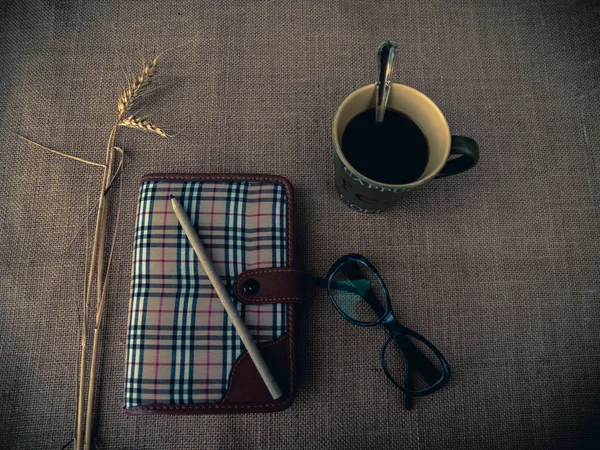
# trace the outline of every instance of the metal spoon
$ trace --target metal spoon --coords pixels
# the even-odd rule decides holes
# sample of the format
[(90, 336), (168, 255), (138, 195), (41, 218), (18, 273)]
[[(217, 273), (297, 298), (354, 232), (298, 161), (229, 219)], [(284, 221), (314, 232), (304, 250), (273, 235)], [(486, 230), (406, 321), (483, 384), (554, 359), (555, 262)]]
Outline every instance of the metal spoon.
[(379, 45), (377, 52), (377, 80), (375, 84), (376, 98), (376, 122), (383, 122), (386, 108), (391, 88), (391, 83), (390, 79), (392, 71), (392, 66), (397, 57), (398, 46), (391, 40), (387, 40)]

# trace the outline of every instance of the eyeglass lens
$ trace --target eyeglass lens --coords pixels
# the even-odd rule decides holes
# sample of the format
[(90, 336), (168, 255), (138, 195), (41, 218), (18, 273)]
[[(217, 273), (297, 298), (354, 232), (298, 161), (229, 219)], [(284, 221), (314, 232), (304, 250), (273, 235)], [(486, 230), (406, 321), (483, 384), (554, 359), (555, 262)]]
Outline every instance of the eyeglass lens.
[(367, 265), (359, 261), (355, 261), (351, 260), (343, 264), (337, 271), (332, 278), (330, 285), (332, 299), (341, 311), (352, 320), (358, 322), (367, 324), (375, 322), (385, 314), (386, 310), (386, 298), (380, 281), (370, 269)]
[[(397, 384), (407, 389), (415, 391), (425, 390), (439, 381), (443, 375), (443, 369), (441, 361), (427, 345), (418, 339), (407, 335), (396, 335), (395, 339), (390, 340), (384, 350), (383, 357), (387, 368), (388, 374)], [(410, 364), (410, 371), (407, 370), (407, 364)], [(427, 359), (427, 361), (423, 361), (423, 357)]]

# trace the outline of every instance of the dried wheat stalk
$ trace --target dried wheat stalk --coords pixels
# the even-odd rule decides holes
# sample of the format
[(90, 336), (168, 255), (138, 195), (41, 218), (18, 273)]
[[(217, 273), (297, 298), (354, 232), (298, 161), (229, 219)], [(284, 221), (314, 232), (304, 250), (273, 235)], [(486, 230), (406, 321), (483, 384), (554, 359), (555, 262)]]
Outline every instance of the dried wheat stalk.
[[(85, 435), (85, 441), (83, 441), (83, 401), (78, 402), (78, 416), (77, 437), (75, 444), (77, 450), (81, 449), (83, 443), (86, 450), (91, 449), (93, 424), (95, 373), (100, 326), (101, 326), (108, 283), (109, 272), (113, 253), (116, 234), (114, 234), (105, 273), (104, 268), (104, 248), (107, 226), (107, 192), (121, 165), (115, 171), (114, 167), (116, 154), (120, 152), (122, 164), (123, 152), (115, 144), (119, 126), (131, 126), (123, 124), (124, 117), (141, 97), (145, 94), (156, 73), (158, 56), (148, 64), (142, 63), (142, 69), (139, 75), (129, 80), (127, 86), (119, 98), (117, 118), (110, 133), (107, 145), (104, 175), (98, 209), (96, 230), (92, 247), (92, 252), (97, 251), (95, 263), (90, 264), (90, 274), (94, 273), (94, 265), (97, 265), (97, 287), (96, 316), (95, 320), (87, 404)], [(136, 118), (136, 122), (130, 121), (126, 123), (136, 123), (141, 126), (132, 127), (155, 133), (164, 137), (169, 137), (166, 133), (144, 118)], [(89, 283), (84, 300), (89, 300), (91, 296), (91, 283)], [(117, 208), (117, 223), (119, 218), (120, 202), (119, 198), (119, 208)], [(81, 379), (80, 384), (84, 383), (85, 379)], [(85, 349), (82, 345), (82, 355)]]
[[(58, 155), (101, 168), (103, 172), (91, 249), (91, 257), (88, 253), (88, 246), (86, 242), (86, 269), (81, 330), (81, 355), (80, 359), (76, 422), (74, 433), (74, 446), (76, 450), (92, 449), (93, 433), (94, 392), (96, 377), (96, 366), (100, 334), (111, 264), (117, 235), (122, 193), (122, 181), (119, 185), (119, 196), (114, 231), (107, 261), (105, 262), (105, 243), (108, 225), (108, 200), (109, 190), (118, 175), (121, 180), (124, 152), (115, 144), (119, 127), (128, 127), (152, 133), (164, 137), (172, 137), (145, 117), (132, 116), (130, 110), (147, 91), (156, 73), (159, 55), (148, 63), (142, 60), (142, 71), (136, 76), (130, 77), (126, 87), (118, 99), (117, 109), (118, 113), (108, 139), (104, 164), (89, 161), (51, 149), (19, 135), (28, 142)], [(87, 346), (89, 326), (88, 320), (95, 278), (96, 285), (95, 319), (92, 324), (93, 340), (87, 394), (85, 388), (87, 357)], [(121, 157), (116, 164), (117, 155)], [(87, 411), (85, 408), (86, 398), (87, 396)]]

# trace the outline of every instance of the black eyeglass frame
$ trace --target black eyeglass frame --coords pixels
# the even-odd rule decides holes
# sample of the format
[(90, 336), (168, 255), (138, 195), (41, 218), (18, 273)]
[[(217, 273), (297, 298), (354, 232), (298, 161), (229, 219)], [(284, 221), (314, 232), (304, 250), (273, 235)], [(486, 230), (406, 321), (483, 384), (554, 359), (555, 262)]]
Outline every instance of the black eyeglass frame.
[[(400, 324), (395, 317), (392, 310), (391, 299), (387, 288), (376, 268), (364, 256), (357, 254), (348, 254), (337, 260), (329, 269), (326, 280), (328, 294), (333, 305), (343, 318), (354, 325), (362, 327), (368, 327), (383, 324), (391, 333), (380, 349), (380, 361), (387, 378), (398, 388), (410, 396), (419, 397), (427, 395), (440, 388), (448, 380), (450, 373), (449, 364), (439, 350), (430, 342), (420, 334)], [(333, 294), (335, 274), (347, 264), (354, 261), (360, 263), (367, 267), (379, 281), (385, 297), (385, 309), (380, 318), (372, 322), (357, 321), (344, 312), (337, 303)], [(440, 379), (424, 389), (418, 390), (409, 389), (398, 383), (390, 372), (384, 357), (387, 346), (393, 341), (397, 341), (406, 359), (406, 379), (409, 380), (411, 376), (411, 364), (415, 364), (418, 370), (424, 375), (422, 371), (426, 365), (433, 366), (426, 356), (407, 338), (412, 337), (420, 341), (428, 347), (440, 361), (442, 372)], [(374, 304), (365, 299), (374, 310)]]

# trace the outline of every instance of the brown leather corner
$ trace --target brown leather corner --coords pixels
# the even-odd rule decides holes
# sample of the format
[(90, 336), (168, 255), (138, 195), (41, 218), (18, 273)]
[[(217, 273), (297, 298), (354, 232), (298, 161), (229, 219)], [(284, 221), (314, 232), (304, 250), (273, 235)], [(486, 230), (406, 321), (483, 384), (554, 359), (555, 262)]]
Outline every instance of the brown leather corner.
[[(248, 353), (244, 352), (235, 362), (229, 378), (229, 389), (221, 404), (260, 403), (273, 403), (273, 399)], [(289, 337), (287, 333), (279, 339), (270, 343), (259, 345), (260, 351), (282, 392), (282, 397), (274, 401), (280, 401), (288, 397), (291, 389), (289, 368), (288, 364), (289, 358)]]
[[(306, 301), (306, 277), (304, 273), (296, 269), (290, 268), (265, 268), (263, 269), (254, 269), (245, 271), (236, 277), (234, 284), (234, 293), (236, 298), (243, 303), (248, 304), (300, 303)], [(248, 284), (256, 286), (258, 290), (254, 293), (245, 293), (244, 286)]]

